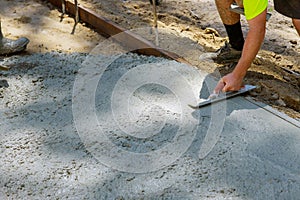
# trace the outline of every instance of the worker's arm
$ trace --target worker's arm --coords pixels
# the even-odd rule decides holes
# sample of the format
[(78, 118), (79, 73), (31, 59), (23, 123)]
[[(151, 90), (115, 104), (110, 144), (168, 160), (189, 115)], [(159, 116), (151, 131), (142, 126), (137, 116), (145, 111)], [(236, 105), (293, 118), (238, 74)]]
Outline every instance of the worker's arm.
[(235, 91), (241, 89), (243, 79), (247, 71), (258, 52), (264, 39), (266, 26), (266, 16), (267, 10), (264, 10), (261, 14), (250, 20), (248, 20), (249, 26), (249, 31), (246, 38), (243, 49), (241, 58), (235, 68), (232, 72), (224, 76), (218, 83), (214, 91), (215, 93), (219, 93), (221, 91), (225, 92), (230, 91)]

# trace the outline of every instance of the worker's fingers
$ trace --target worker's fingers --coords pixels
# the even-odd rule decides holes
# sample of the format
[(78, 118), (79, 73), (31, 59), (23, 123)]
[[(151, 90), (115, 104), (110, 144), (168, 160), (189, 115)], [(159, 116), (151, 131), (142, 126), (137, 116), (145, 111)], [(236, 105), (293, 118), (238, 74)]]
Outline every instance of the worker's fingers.
[(228, 84), (226, 85), (222, 88), (222, 92), (224, 92), (224, 93), (232, 90), (231, 89), (231, 88)]
[(237, 91), (241, 89), (242, 81), (243, 80), (242, 77), (238, 76), (236, 76), (232, 73), (230, 73), (225, 76), (221, 78), (221, 79), (218, 83), (215, 89), (215, 92), (218, 93), (222, 91), (222, 92)]
[(219, 94), (223, 89), (225, 85), (225, 81), (224, 83), (223, 79), (220, 79), (220, 80), (216, 86), (214, 90), (214, 91), (215, 94)]
[(225, 92), (233, 91), (237, 91), (241, 89), (242, 87), (243, 86), (238, 86), (227, 84), (226, 83), (222, 90), (222, 92), (226, 93)]

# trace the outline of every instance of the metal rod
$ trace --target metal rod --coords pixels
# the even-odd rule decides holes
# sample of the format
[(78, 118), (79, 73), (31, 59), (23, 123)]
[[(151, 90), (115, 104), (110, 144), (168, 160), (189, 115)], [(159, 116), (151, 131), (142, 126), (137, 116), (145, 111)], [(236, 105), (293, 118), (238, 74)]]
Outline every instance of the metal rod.
[(156, 1), (157, 0), (154, 0), (152, 1), (153, 9), (154, 25), (155, 38), (155, 42), (156, 46), (159, 46), (158, 31), (157, 16)]

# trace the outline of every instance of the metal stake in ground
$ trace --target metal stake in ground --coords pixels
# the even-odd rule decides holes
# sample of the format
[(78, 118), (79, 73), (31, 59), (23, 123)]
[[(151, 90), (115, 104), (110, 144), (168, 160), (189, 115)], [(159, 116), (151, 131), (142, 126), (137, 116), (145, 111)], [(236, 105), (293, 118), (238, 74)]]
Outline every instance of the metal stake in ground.
[(79, 14), (78, 1), (76, 0), (74, 0), (75, 8), (75, 21), (72, 32), (70, 33), (73, 34), (75, 33), (75, 29), (79, 21)]
[[(74, 0), (75, 10), (75, 19), (74, 19), (75, 21), (71, 34), (74, 34), (75, 33), (75, 29), (80, 19), (79, 18), (79, 11), (78, 4), (78, 0)], [(65, 0), (61, 0), (62, 13), (61, 16), (60, 22), (64, 21), (63, 20), (64, 14), (66, 14), (66, 4)]]
[(154, 25), (155, 39), (155, 43), (158, 47), (159, 46), (158, 33), (158, 31), (157, 26), (158, 28), (157, 21), (157, 13), (156, 4), (156, 0), (154, 0), (153, 2), (152, 0), (153, 9)]

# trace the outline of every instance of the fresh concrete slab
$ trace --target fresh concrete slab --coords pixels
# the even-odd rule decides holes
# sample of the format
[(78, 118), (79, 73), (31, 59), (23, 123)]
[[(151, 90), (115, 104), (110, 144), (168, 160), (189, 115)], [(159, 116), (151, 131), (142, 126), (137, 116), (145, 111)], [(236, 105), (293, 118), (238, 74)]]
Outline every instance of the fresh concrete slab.
[(276, 115), (265, 105), (258, 106), (243, 97), (239, 97), (197, 110), (190, 109), (187, 105), (207, 96), (214, 83), (210, 76), (182, 64), (160, 58), (139, 56), (134, 54), (125, 54), (112, 56), (77, 54), (47, 53), (9, 57), (2, 63), (12, 67), (11, 71), (3, 72), (1, 77), (7, 84), (1, 85), (0, 92), (1, 103), (0, 128), (0, 167), (1, 171), (0, 184), (0, 196), (9, 199), (289, 199), (297, 199), (300, 195), (300, 131), (298, 122), (282, 115)]

